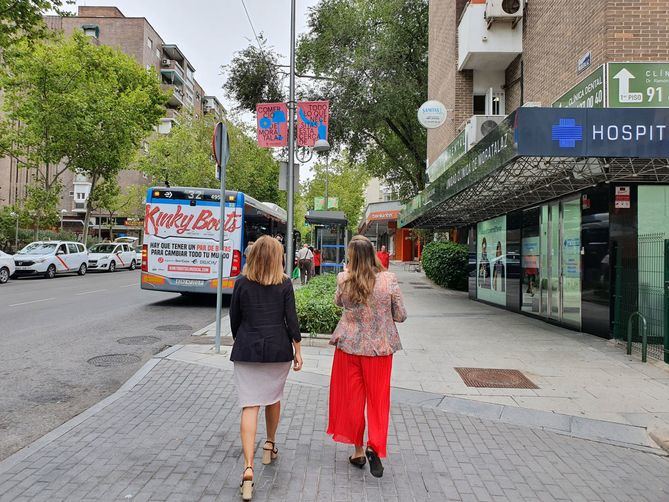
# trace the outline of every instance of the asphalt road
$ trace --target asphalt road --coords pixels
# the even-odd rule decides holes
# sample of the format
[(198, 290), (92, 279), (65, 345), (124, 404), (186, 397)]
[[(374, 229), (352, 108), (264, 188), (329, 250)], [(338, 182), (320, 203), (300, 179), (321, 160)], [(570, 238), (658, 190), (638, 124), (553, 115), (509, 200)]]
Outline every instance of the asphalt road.
[[(153, 355), (166, 347), (177, 343), (215, 319), (215, 297), (183, 297), (177, 294), (144, 291), (139, 288), (140, 272), (123, 270), (112, 273), (90, 273), (85, 276), (59, 276), (52, 280), (37, 278), (17, 279), (0, 286), (0, 459), (4, 458), (76, 415), (115, 391)], [(92, 357), (125, 353), (132, 360), (120, 365), (97, 367), (88, 362)], [(121, 340), (127, 337), (148, 337), (152, 338), (141, 340)]]

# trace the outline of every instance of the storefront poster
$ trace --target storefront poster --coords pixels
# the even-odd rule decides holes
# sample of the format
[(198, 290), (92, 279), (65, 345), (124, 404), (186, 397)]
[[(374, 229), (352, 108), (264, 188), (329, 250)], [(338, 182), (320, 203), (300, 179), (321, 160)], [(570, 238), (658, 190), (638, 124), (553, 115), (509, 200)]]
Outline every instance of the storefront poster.
[(478, 299), (501, 305), (506, 307), (506, 215), (497, 218), (478, 223), (477, 228), (477, 295)]

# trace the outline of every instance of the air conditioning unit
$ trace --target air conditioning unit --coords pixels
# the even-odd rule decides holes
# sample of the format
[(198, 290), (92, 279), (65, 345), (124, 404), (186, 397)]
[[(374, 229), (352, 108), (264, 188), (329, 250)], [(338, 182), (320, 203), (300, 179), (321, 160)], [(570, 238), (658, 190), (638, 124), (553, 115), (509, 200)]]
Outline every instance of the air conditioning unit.
[(525, 0), (486, 0), (485, 17), (489, 28), (494, 21), (511, 21), (514, 28), (524, 14), (524, 10)]
[(163, 67), (167, 67), (170, 66), (172, 61), (169, 59), (162, 59), (161, 64)]
[(542, 102), (527, 102), (523, 104), (522, 107), (530, 108), (531, 107), (542, 107)]
[(505, 116), (501, 115), (474, 115), (469, 120), (466, 126), (467, 150), (471, 149), (476, 144), (480, 141), (493, 130), (504, 120)]

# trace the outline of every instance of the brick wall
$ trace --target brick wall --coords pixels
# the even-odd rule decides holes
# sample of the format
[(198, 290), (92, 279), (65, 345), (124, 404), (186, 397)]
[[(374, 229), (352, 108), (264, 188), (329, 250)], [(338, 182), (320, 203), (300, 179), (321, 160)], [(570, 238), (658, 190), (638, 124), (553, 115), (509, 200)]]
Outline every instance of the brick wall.
[(608, 0), (607, 17), (607, 58), (612, 61), (669, 61), (669, 0)]

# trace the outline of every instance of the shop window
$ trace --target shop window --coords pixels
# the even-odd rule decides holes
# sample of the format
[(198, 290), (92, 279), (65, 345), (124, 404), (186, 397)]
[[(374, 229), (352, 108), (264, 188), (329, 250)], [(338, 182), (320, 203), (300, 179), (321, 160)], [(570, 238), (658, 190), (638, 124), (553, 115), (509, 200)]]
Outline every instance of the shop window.
[(540, 314), (540, 289), (539, 285), (540, 275), (540, 212), (539, 208), (534, 208), (523, 212), (522, 241), (522, 256), (521, 260), (522, 266), (522, 311), (536, 314)]
[(506, 215), (497, 218), (478, 223), (477, 228), (477, 297), (482, 300), (501, 305), (506, 307), (506, 273), (507, 269), (506, 256)]

